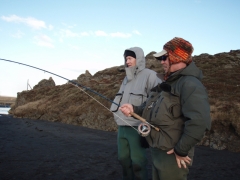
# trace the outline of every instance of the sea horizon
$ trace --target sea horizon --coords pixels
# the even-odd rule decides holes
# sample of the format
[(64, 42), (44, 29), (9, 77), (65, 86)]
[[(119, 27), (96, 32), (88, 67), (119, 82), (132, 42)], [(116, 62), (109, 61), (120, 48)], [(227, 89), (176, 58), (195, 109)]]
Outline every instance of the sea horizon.
[(0, 114), (9, 114), (8, 111), (12, 108), (8, 107), (0, 107)]

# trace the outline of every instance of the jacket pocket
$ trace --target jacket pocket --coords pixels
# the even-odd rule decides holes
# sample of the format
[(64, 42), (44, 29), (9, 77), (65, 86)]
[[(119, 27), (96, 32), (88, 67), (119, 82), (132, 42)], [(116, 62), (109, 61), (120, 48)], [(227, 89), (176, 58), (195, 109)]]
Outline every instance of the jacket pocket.
[(163, 92), (162, 92), (161, 96), (156, 103), (156, 106), (155, 106), (153, 111), (154, 115), (152, 121), (158, 125), (163, 126), (173, 125), (175, 119), (181, 116), (181, 106), (179, 101), (179, 97), (169, 93)]
[[(112, 104), (110, 109), (112, 112), (116, 112), (117, 111), (119, 107), (118, 106), (119, 105), (120, 107), (121, 100), (123, 95), (122, 93), (117, 93), (114, 100)], [(115, 103), (117, 103), (115, 104), (114, 104)], [(117, 105), (116, 104), (117, 104), (119, 104)]]
[(136, 91), (132, 91), (130, 92), (129, 103), (135, 106), (140, 106), (147, 98), (147, 97), (144, 92), (139, 91), (135, 90)]
[(175, 104), (171, 105), (168, 109), (168, 112), (175, 118), (179, 118), (177, 117), (181, 116), (181, 105), (179, 104)]

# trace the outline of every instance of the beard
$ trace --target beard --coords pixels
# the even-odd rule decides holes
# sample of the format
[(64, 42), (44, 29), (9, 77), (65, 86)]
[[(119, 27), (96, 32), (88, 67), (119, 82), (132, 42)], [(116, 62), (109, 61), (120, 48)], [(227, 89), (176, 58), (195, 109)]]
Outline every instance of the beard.
[(169, 71), (170, 67), (169, 65), (168, 65), (163, 65), (163, 68), (166, 75)]

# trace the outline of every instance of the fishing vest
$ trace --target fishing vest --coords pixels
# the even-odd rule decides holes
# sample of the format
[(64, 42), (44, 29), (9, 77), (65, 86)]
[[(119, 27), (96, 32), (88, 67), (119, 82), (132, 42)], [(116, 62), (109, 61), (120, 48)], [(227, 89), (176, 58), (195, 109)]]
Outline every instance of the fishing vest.
[(163, 83), (155, 87), (151, 93), (146, 103), (142, 116), (151, 124), (159, 128), (160, 130), (159, 132), (152, 128), (150, 134), (146, 138), (148, 142), (151, 147), (155, 147), (164, 150), (169, 150), (173, 148), (178, 141), (181, 136), (183, 132), (184, 122), (184, 118), (181, 109), (180, 95), (175, 92), (176, 83), (178, 83), (181, 78), (170, 84)]

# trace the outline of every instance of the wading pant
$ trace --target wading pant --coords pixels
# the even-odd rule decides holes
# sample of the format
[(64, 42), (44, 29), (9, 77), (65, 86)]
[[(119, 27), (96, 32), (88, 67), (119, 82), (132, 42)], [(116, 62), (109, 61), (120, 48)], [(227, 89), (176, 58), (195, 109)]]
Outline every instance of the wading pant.
[(136, 130), (129, 126), (118, 126), (118, 159), (121, 165), (122, 165), (123, 175), (123, 180), (146, 180), (148, 179), (147, 168), (147, 164), (146, 149), (142, 147), (141, 148), (140, 140), (140, 136)]
[(183, 167), (179, 168), (177, 164), (176, 159), (174, 154), (167, 154), (167, 151), (161, 150), (157, 148), (149, 148), (151, 149), (152, 163), (152, 180), (187, 180), (187, 176), (189, 172), (188, 166), (186, 169)]

